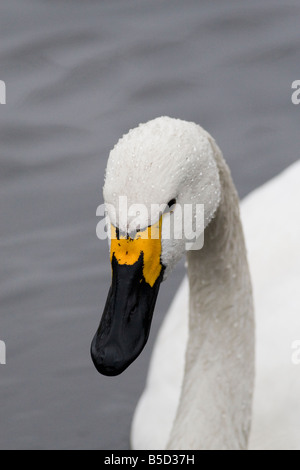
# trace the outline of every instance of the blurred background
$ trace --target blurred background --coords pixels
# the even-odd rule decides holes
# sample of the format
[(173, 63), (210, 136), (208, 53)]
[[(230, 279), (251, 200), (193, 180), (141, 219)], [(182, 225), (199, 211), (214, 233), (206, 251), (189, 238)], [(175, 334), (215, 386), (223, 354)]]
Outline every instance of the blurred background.
[(96, 238), (96, 208), (101, 203), (104, 172), (109, 152), (120, 136), (139, 123), (163, 115), (194, 121), (206, 128), (217, 140), (230, 166), (241, 198), (299, 158), (300, 139), (299, 128), (300, 108), (291, 103), (291, 83), (300, 78), (300, 5), (298, 0), (254, 0), (250, 2), (234, 0), (150, 0), (3, 0), (0, 9), (0, 78), (7, 84), (7, 105), (0, 105), (0, 307), (0, 338), (7, 344), (7, 366), (0, 366), (0, 449), (128, 449), (131, 417), (144, 385), (151, 351), (157, 330), (184, 274), (182, 263), (161, 289), (150, 340), (142, 355), (120, 378), (106, 378), (98, 375), (90, 359), (89, 346), (99, 322), (110, 283), (110, 270), (107, 244)]

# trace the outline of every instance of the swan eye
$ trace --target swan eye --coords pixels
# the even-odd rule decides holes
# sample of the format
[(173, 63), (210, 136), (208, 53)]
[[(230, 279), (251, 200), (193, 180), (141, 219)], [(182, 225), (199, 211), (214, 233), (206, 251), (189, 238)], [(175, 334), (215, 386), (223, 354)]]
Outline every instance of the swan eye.
[(171, 200), (170, 200), (168, 204), (169, 209), (172, 209), (175, 204), (176, 206), (176, 202), (177, 202), (175, 198)]
[(167, 204), (164, 212), (163, 215), (170, 213), (172, 213), (173, 212), (175, 208), (174, 206), (176, 205), (177, 201), (175, 198), (171, 200), (170, 200), (168, 204)]

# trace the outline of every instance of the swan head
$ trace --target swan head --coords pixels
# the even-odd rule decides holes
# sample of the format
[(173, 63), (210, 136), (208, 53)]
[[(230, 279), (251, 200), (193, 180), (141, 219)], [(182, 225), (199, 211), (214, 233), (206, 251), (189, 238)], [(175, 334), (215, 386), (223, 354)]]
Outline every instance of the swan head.
[(111, 152), (108, 161), (104, 189), (104, 198), (107, 210), (107, 219), (111, 235), (109, 240), (112, 271), (112, 283), (99, 328), (92, 342), (91, 353), (94, 364), (100, 373), (112, 376), (120, 374), (134, 361), (144, 348), (149, 335), (153, 313), (160, 286), (184, 254), (187, 249), (198, 249), (197, 244), (205, 228), (213, 217), (219, 205), (221, 193), (219, 175), (210, 136), (196, 124), (166, 117), (161, 117), (141, 125), (122, 137)]

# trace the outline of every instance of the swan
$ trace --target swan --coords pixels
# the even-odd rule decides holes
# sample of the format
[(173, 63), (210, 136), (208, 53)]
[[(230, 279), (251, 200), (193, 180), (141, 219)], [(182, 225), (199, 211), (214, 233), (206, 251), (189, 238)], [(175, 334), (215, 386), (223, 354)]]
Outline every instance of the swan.
[[(186, 253), (188, 274), (176, 296), (159, 333), (152, 357), (146, 388), (137, 406), (132, 427), (131, 441), (133, 449), (173, 449), (177, 450), (271, 448), (300, 448), (299, 370), (292, 361), (292, 346), (300, 335), (299, 298), (296, 288), (300, 263), (298, 244), (300, 229), (295, 217), (300, 171), (299, 162), (277, 180), (255, 192), (243, 202), (242, 213), (253, 280), (257, 329), (256, 344), (252, 286), (237, 194), (228, 168), (217, 144), (205, 130), (193, 123), (161, 116), (134, 129), (121, 139), (110, 153), (104, 187), (104, 198), (107, 205), (107, 219), (111, 229), (110, 246), (112, 270), (112, 284), (101, 321), (91, 346), (92, 359), (99, 373), (110, 376), (121, 374), (138, 356), (147, 342), (159, 287)], [(193, 211), (198, 203), (204, 206), (203, 223), (199, 229), (204, 235), (203, 249), (191, 249), (189, 234), (181, 232), (182, 205), (192, 203)], [(125, 195), (130, 205), (141, 203), (150, 210), (150, 205), (156, 202), (159, 209), (148, 218), (143, 211), (133, 219), (120, 208), (120, 198)], [(156, 236), (143, 238), (141, 234), (154, 230)], [(171, 222), (175, 228), (170, 237), (168, 232)], [(191, 217), (198, 221), (194, 211)], [(255, 371), (255, 348), (257, 358)]]

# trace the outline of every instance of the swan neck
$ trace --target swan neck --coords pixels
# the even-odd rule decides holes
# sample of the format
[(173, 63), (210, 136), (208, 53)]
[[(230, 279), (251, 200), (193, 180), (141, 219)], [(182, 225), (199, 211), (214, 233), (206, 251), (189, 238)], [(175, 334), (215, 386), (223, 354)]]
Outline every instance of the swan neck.
[(254, 369), (254, 327), (252, 297), (252, 292), (243, 232), (240, 219), (238, 197), (228, 168), (216, 144), (212, 141), (221, 184), (221, 201), (215, 216), (205, 231), (205, 242), (202, 250), (187, 252), (189, 285), (190, 289), (189, 337), (186, 355), (186, 365), (180, 402), (168, 448), (182, 449), (188, 444), (190, 449), (246, 449), (250, 430)]

